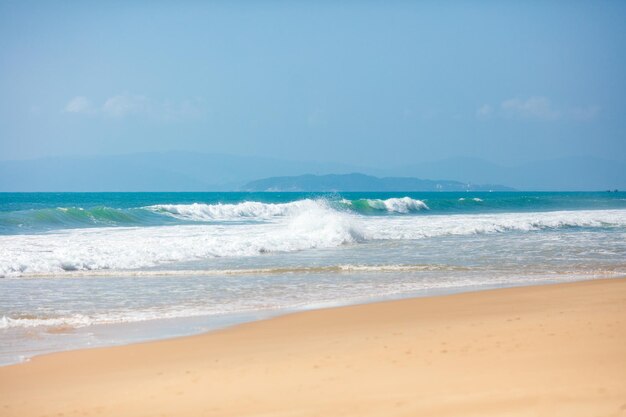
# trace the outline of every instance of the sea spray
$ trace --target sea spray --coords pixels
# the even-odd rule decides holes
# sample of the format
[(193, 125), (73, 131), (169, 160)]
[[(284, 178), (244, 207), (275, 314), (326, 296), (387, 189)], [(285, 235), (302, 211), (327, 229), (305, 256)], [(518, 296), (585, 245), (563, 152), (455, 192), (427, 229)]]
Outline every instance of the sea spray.
[(573, 228), (626, 228), (626, 210), (602, 210), (462, 215), (405, 217), (399, 216), (375, 217), (363, 216), (334, 209), (324, 204), (315, 204), (291, 215), (271, 222), (229, 225), (183, 225), (152, 227), (73, 229), (39, 235), (20, 235), (0, 236), (0, 276), (25, 276), (36, 274), (58, 275), (66, 271), (129, 270), (221, 257), (247, 257), (278, 253), (286, 253), (321, 248), (332, 248), (347, 244), (357, 244), (375, 241), (417, 240), (442, 236), (467, 236), (471, 235)]

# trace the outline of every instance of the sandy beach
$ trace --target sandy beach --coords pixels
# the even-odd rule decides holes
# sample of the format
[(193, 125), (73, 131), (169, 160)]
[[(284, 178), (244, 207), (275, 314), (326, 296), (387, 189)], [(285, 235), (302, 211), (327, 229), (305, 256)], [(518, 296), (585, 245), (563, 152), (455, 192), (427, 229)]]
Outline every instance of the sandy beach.
[(198, 336), (117, 347), (65, 352), (38, 357), (28, 363), (0, 368), (0, 415), (8, 417), (51, 416), (512, 416), (626, 416), (626, 278), (495, 290), (436, 297), (410, 299), (297, 313)]

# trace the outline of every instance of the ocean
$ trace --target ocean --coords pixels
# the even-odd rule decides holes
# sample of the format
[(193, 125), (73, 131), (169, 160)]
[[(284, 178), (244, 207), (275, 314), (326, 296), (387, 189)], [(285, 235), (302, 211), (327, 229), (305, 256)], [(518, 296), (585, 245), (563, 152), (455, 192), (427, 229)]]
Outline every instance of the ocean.
[(295, 311), (405, 297), (442, 294), (500, 287), (626, 276), (626, 192), (571, 193), (497, 192), (473, 193), (228, 193), (0, 193), (0, 364), (16, 363), (42, 353), (78, 348), (104, 346), (192, 334), (233, 324)]

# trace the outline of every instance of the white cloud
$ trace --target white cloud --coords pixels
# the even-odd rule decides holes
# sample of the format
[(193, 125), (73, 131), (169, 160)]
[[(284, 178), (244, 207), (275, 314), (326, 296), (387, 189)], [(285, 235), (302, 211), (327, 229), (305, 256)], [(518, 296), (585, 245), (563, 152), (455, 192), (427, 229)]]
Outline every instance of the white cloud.
[(160, 101), (154, 100), (142, 95), (130, 94), (124, 93), (107, 98), (102, 105), (98, 106), (93, 105), (91, 101), (85, 97), (79, 96), (74, 98), (65, 106), (64, 111), (69, 113), (80, 114), (96, 114), (112, 118), (141, 117), (164, 121), (172, 121), (194, 119), (199, 119), (204, 117), (209, 113), (205, 101), (199, 98), (187, 99), (180, 101)]
[(585, 122), (590, 121), (596, 118), (600, 112), (600, 107), (595, 105), (583, 107), (564, 107), (554, 106), (547, 97), (539, 96), (534, 96), (526, 99), (518, 98), (512, 98), (502, 101), (499, 106), (493, 107), (488, 103), (483, 105), (477, 109), (475, 114), (477, 119), (486, 119), (494, 117), (513, 119), (538, 120), (546, 121), (565, 120)]
[(488, 104), (484, 104), (476, 110), (476, 116), (479, 118), (487, 118), (491, 117), (494, 111), (493, 107)]
[(530, 118), (549, 120), (560, 118), (560, 113), (553, 108), (549, 99), (545, 97), (531, 97), (527, 99), (514, 98), (503, 101), (500, 106), (505, 115), (513, 117)]
[(123, 117), (134, 114), (146, 114), (151, 112), (151, 102), (146, 97), (139, 95), (134, 95), (124, 94), (122, 95), (118, 95), (107, 99), (102, 107), (102, 111), (107, 115), (114, 117)]
[(164, 120), (172, 121), (186, 119), (199, 119), (205, 116), (209, 113), (205, 101), (200, 98), (196, 98), (192, 99), (188, 99), (178, 102), (167, 101), (160, 103), (152, 103), (151, 107), (156, 116)]
[(76, 96), (69, 101), (64, 108), (64, 111), (70, 113), (91, 113), (95, 110), (90, 100), (85, 97), (81, 96)]

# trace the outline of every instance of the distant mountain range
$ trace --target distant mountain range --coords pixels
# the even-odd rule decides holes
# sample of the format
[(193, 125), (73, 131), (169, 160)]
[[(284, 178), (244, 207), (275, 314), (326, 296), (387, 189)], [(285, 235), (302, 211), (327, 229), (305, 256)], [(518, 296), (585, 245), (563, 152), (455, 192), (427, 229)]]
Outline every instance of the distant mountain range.
[(499, 185), (478, 185), (446, 180), (428, 180), (406, 177), (388, 177), (382, 178), (356, 173), (351, 174), (309, 175), (277, 177), (263, 179), (250, 182), (242, 187), (241, 191), (290, 191), (313, 192), (320, 191), (324, 192), (343, 191), (515, 191), (511, 188)]
[[(477, 158), (455, 158), (432, 162), (381, 169), (347, 164), (294, 161), (271, 158), (185, 152), (165, 152), (106, 156), (80, 157), (59, 157), (28, 160), (0, 161), (0, 191), (224, 191), (245, 189), (260, 178), (298, 176), (304, 174), (323, 176), (330, 174), (349, 174), (357, 172), (372, 176), (393, 178), (377, 178), (376, 186), (387, 187), (392, 183), (401, 184), (414, 190), (419, 185), (417, 178), (442, 179), (433, 182), (439, 184), (457, 182), (463, 184), (501, 184), (520, 190), (552, 191), (557, 190), (583, 191), (588, 190), (626, 189), (626, 163), (586, 157), (539, 161), (513, 167), (505, 167)], [(358, 182), (354, 179), (343, 184), (352, 186)], [(340, 189), (327, 183), (326, 188)]]

